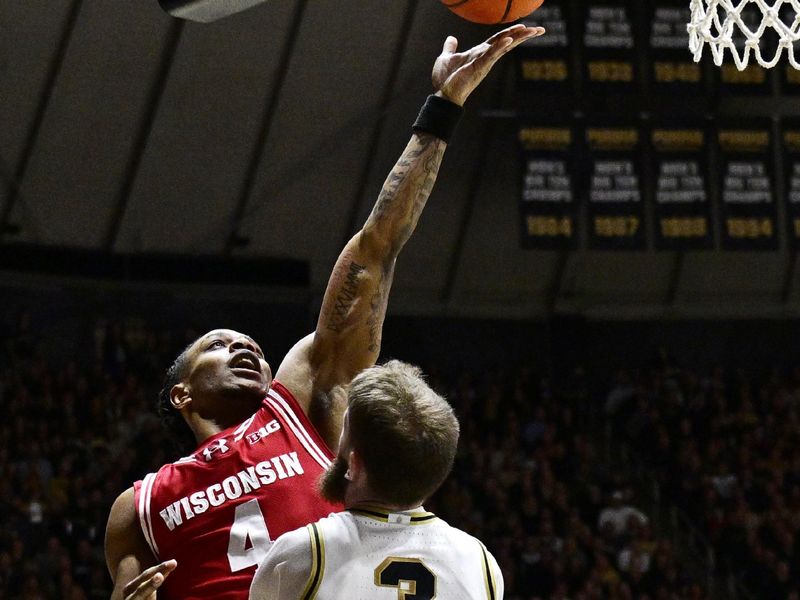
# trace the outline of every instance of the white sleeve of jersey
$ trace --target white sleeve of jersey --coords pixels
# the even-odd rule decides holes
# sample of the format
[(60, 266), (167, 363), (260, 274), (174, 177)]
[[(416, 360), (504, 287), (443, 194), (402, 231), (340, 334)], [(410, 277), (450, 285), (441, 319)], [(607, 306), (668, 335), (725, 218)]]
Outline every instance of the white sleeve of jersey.
[(312, 566), (311, 546), (308, 529), (304, 527), (285, 533), (275, 541), (257, 570), (250, 588), (249, 600), (296, 600), (300, 598), (307, 586)]

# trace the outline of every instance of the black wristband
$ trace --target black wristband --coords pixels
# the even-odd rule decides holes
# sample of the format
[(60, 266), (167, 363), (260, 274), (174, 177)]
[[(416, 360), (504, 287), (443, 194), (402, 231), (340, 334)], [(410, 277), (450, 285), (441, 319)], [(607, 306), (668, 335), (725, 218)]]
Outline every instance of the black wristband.
[(413, 126), (414, 132), (423, 132), (431, 134), (445, 141), (449, 142), (464, 111), (462, 107), (444, 98), (434, 95), (429, 95), (418, 116)]

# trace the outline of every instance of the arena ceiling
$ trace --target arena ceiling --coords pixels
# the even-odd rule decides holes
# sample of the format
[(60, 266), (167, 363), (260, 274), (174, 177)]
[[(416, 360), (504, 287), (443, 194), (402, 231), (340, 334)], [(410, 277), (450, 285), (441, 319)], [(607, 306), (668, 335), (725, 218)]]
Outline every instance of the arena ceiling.
[[(350, 1), (328, 0), (276, 0), (208, 26), (169, 19), (154, 0), (0, 0), (0, 209), (4, 241), (73, 246), (114, 252), (286, 257), (309, 261), (313, 291), (319, 294), (341, 246), (365, 219), (385, 176), (408, 139), (409, 126), (430, 88), (429, 69), (447, 34), (454, 33), (466, 44), (476, 43), (490, 31), (458, 20), (434, 0)], [(440, 179), (419, 228), (400, 259), (392, 304), (394, 310), (435, 314), (527, 317), (559, 312), (604, 316), (795, 315), (800, 307), (795, 289), (796, 263), (788, 253), (638, 253), (524, 251), (519, 249), (518, 169), (514, 119), (502, 118), (513, 94), (513, 66), (509, 60), (468, 103), (469, 110), (448, 153)]]

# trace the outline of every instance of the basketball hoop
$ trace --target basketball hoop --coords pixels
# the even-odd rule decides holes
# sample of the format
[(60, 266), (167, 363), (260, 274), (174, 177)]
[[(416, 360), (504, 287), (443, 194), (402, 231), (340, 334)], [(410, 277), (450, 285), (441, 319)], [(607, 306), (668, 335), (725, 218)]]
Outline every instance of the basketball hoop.
[(785, 49), (791, 67), (800, 70), (800, 65), (795, 54), (794, 42), (800, 41), (800, 0), (695, 0), (691, 0), (691, 21), (688, 25), (690, 40), (690, 50), (693, 54), (695, 62), (700, 62), (706, 43), (710, 46), (714, 62), (719, 67), (722, 63), (726, 49), (730, 50), (737, 69), (744, 70), (748, 65), (752, 54), (759, 65), (765, 68), (772, 68), (780, 61)]

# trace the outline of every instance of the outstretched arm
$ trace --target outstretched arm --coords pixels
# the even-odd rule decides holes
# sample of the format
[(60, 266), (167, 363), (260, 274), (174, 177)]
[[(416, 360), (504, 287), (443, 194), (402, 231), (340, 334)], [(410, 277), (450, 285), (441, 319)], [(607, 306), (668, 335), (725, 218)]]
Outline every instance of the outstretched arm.
[[(315, 332), (297, 344), (287, 356), (275, 377), (289, 387), (331, 447), (338, 441), (343, 407), (334, 400), (344, 396), (330, 393), (339, 386), (346, 385), (358, 372), (374, 364), (380, 352), (381, 335), (396, 258), (414, 230), (434, 185), (447, 143), (429, 132), (416, 131), (384, 183), (376, 203), (364, 226), (347, 244), (336, 262), (325, 293)], [(434, 67), (432, 77), (436, 95), (460, 106), (485, 77), (499, 58), (527, 39), (543, 33), (543, 29), (515, 25), (500, 32), (474, 48), (458, 54), (456, 38), (448, 37)]]

